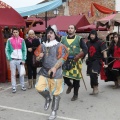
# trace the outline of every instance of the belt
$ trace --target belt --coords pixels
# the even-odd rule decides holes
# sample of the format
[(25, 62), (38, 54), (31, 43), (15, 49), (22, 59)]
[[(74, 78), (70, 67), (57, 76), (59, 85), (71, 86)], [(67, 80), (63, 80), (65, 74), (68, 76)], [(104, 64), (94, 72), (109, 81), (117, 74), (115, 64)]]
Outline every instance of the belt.
[(20, 59), (12, 58), (12, 60), (22, 60)]

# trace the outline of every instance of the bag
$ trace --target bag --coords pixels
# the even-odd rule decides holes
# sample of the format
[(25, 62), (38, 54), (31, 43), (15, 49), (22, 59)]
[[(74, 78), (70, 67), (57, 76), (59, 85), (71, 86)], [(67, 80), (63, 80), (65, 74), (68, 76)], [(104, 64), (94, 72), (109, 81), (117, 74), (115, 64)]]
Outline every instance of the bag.
[(68, 71), (72, 69), (73, 67), (74, 69), (73, 60), (71, 59), (67, 59), (64, 63), (62, 67), (63, 70), (68, 70)]
[(33, 54), (33, 66), (36, 67), (42, 67), (42, 60), (37, 61), (36, 58), (35, 54), (34, 56)]
[(20, 65), (20, 74), (19, 72), (20, 76), (24, 76), (26, 73), (24, 65)]

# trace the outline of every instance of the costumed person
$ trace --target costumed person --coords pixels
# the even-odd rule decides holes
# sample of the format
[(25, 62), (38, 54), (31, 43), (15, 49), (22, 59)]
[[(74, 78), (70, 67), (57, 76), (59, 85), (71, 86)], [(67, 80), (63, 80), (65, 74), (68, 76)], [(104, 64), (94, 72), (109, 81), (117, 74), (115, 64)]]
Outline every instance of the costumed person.
[(114, 51), (111, 51), (111, 48), (113, 44), (113, 34), (115, 33), (111, 33), (107, 35), (106, 40), (107, 49), (105, 50), (107, 51), (108, 63), (109, 63), (107, 68), (104, 68), (102, 65), (100, 73), (101, 80), (104, 80), (105, 82), (114, 81), (114, 76), (112, 71), (113, 61), (114, 63), (114, 58), (112, 57), (113, 53), (112, 52)]
[(112, 41), (108, 51), (108, 54), (112, 56), (113, 60), (112, 70), (113, 74), (113, 76), (114, 80), (113, 78), (115, 85), (113, 88), (118, 88), (120, 83), (120, 38), (119, 34), (115, 32), (114, 34), (113, 32), (113, 41)]
[(28, 74), (28, 89), (30, 89), (35, 86), (36, 82), (37, 68), (37, 66), (35, 66), (34, 61), (35, 58), (34, 53), (35, 49), (40, 45), (39, 38), (38, 40), (35, 36), (35, 34), (33, 30), (29, 30), (28, 35), (28, 37), (25, 41), (27, 49), (27, 57), (26, 61)]
[[(11, 78), (12, 88), (12, 92), (15, 93), (16, 93), (16, 69), (17, 67), (19, 74), (20, 72), (21, 64), (23, 64), (24, 66), (25, 62), (27, 53), (26, 49), (26, 45), (24, 39), (19, 36), (19, 32), (18, 28), (13, 28), (13, 36), (7, 40), (6, 46), (5, 50), (7, 59), (10, 61)], [(26, 90), (24, 80), (24, 76), (20, 76), (20, 80), (21, 88), (24, 92)]]
[(59, 39), (56, 34), (57, 33), (57, 29), (56, 25), (52, 25), (54, 26), (49, 26), (46, 31), (46, 39), (44, 38), (43, 44), (42, 44), (36, 49), (35, 54), (36, 55), (38, 60), (41, 58), (42, 60), (42, 67), (40, 70), (40, 75), (38, 79), (38, 81), (35, 88), (40, 94), (41, 95), (45, 98), (45, 101), (44, 110), (48, 110), (49, 107), (51, 102), (51, 98), (50, 93), (53, 95), (52, 106), (51, 105), (52, 112), (49, 117), (48, 119), (50, 120), (54, 120), (55, 119), (57, 114), (57, 110), (59, 109), (60, 95), (63, 92), (64, 82), (62, 74), (62, 65), (67, 58), (68, 56), (68, 51), (66, 47), (62, 44), (58, 42)]
[(107, 47), (110, 45), (113, 39), (113, 33), (111, 33), (106, 36)]
[(87, 66), (87, 73), (90, 77), (90, 80), (91, 88), (93, 88), (93, 92), (89, 95), (95, 95), (99, 93), (98, 86), (98, 76), (100, 72), (102, 64), (102, 59), (104, 62), (104, 68), (108, 67), (107, 66), (107, 57), (106, 46), (104, 42), (100, 40), (99, 39), (97, 33), (97, 31), (96, 30), (92, 30), (89, 35), (88, 38), (89, 41), (86, 43), (88, 47), (88, 58), (86, 62)]
[[(69, 94), (71, 91), (73, 87), (74, 89), (74, 93), (72, 99), (71, 97), (71, 101), (74, 101), (78, 99), (78, 93), (80, 85), (80, 80), (82, 77), (80, 72), (81, 72), (82, 63), (81, 58), (85, 57), (85, 54), (86, 56), (88, 50), (86, 45), (81, 36), (75, 35), (76, 31), (76, 27), (73, 25), (69, 25), (68, 30), (68, 36), (66, 36), (62, 37), (61, 42), (63, 44), (67, 47), (69, 51), (69, 55), (67, 61), (64, 63), (63, 68), (63, 72), (64, 80), (68, 87), (67, 92), (66, 90), (66, 94)], [(71, 81), (72, 79), (73, 83)]]

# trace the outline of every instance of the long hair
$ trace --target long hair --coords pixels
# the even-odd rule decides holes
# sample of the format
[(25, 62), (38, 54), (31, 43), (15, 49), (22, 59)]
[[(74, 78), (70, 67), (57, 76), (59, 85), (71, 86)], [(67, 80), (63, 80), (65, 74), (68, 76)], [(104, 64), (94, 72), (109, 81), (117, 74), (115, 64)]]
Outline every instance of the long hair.
[[(113, 39), (116, 35), (118, 37), (118, 41), (116, 45), (118, 47), (120, 47), (120, 35), (116, 32), (113, 33)], [(115, 43), (114, 39), (113, 42)]]

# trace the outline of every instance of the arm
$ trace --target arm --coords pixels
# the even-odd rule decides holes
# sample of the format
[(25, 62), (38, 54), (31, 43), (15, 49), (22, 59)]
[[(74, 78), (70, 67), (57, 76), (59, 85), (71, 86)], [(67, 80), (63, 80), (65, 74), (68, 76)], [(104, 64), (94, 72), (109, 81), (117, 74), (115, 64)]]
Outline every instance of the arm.
[(27, 56), (27, 51), (25, 41), (23, 39), (22, 44), (22, 60), (25, 61)]
[(82, 49), (82, 51), (78, 54), (76, 55), (74, 60), (77, 62), (80, 58), (82, 58), (87, 54), (88, 50), (87, 46), (83, 40), (82, 37), (80, 41), (80, 46)]
[(63, 64), (67, 59), (69, 53), (67, 47), (65, 45), (61, 45), (58, 50), (58, 54), (57, 58), (58, 60), (56, 64), (53, 66), (57, 69), (63, 65)]
[(53, 68), (50, 69), (48, 73), (50, 75), (51, 72), (53, 72), (53, 77), (54, 77), (57, 70), (58, 69), (60, 68), (67, 59), (69, 53), (67, 47), (65, 45), (61, 45), (58, 49), (58, 57), (57, 55), (58, 61), (56, 63), (53, 67)]
[(107, 67), (108, 61), (107, 57), (107, 53), (106, 48), (107, 48), (104, 42), (102, 42), (101, 45), (101, 52), (103, 55), (104, 59), (103, 60), (105, 64), (104, 67)]
[(44, 55), (42, 48), (42, 45), (39, 45), (34, 52), (35, 57), (36, 55), (36, 59), (38, 62), (41, 58), (42, 60), (42, 58)]
[(8, 39), (6, 43), (5, 51), (7, 59), (10, 60), (11, 60), (10, 49), (10, 40)]

